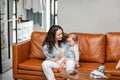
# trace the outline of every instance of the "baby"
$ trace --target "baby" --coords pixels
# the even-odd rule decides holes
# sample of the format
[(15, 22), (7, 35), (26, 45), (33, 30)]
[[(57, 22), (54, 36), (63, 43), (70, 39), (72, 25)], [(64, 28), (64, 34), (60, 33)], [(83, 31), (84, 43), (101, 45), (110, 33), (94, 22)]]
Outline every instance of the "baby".
[(66, 53), (66, 58), (63, 59), (60, 65), (61, 68), (63, 68), (65, 64), (68, 60), (73, 60), (75, 63), (75, 67), (79, 67), (79, 58), (80, 54), (78, 48), (78, 35), (74, 33), (69, 33), (67, 39), (68, 43), (70, 47), (69, 47), (67, 55)]

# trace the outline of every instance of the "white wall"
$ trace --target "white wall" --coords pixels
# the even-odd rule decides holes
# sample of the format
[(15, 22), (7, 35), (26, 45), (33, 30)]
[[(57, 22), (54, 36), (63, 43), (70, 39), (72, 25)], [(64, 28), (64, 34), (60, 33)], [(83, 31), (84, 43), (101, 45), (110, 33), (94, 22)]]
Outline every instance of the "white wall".
[(67, 32), (78, 32), (95, 33), (104, 33), (112, 31), (116, 31), (120, 32), (120, 0), (58, 0), (58, 24), (62, 26), (66, 33)]
[(17, 17), (21, 17), (19, 16), (22, 15), (22, 18), (25, 19), (26, 19), (26, 11), (23, 7), (23, 0), (19, 0), (17, 3)]

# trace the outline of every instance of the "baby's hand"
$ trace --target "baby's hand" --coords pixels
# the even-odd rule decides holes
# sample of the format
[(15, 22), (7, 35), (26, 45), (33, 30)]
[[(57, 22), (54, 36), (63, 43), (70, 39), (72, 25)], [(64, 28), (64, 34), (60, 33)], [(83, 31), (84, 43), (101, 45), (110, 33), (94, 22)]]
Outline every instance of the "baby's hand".
[(70, 59), (66, 58), (63, 60), (66, 65), (66, 62)]
[(64, 63), (61, 63), (60, 66), (60, 68), (64, 68)]

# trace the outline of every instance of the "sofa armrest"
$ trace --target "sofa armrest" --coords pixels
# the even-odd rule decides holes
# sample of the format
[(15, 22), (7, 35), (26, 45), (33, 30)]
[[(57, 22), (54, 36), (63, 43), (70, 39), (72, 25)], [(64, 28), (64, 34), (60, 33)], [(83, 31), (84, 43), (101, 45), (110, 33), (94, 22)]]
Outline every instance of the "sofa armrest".
[(30, 48), (30, 40), (28, 40), (23, 42), (22, 42), (14, 44), (13, 44), (12, 48), (13, 54), (13, 72), (16, 73), (17, 73), (17, 68), (18, 64), (23, 62), (29, 58)]

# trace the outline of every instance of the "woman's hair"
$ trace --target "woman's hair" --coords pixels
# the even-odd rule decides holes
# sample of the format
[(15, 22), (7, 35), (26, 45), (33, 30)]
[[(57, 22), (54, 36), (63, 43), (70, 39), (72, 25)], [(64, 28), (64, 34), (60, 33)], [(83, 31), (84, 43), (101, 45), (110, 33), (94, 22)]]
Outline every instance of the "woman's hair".
[(76, 42), (78, 41), (78, 35), (75, 33), (69, 33), (67, 36), (67, 38), (72, 38), (73, 41)]
[(46, 45), (48, 46), (48, 49), (49, 53), (52, 52), (53, 46), (54, 48), (55, 44), (56, 39), (55, 41), (56, 37), (56, 30), (57, 32), (60, 28), (62, 31), (63, 36), (61, 41), (58, 41), (58, 46), (61, 47), (61, 43), (63, 42), (64, 44), (66, 42), (66, 38), (64, 34), (64, 32), (61, 26), (57, 25), (52, 25), (54, 26), (51, 26), (49, 30), (43, 43), (43, 46)]

